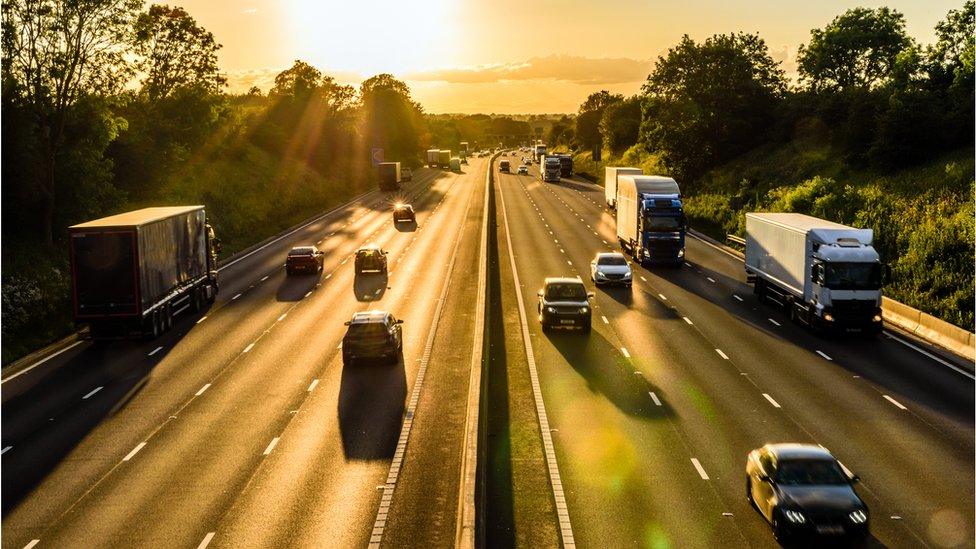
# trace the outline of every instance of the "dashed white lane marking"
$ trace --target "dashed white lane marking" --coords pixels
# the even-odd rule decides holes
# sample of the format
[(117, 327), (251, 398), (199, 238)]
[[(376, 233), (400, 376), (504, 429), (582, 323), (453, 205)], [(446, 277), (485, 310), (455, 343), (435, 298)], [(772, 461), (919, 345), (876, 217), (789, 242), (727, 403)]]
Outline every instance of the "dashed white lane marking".
[(771, 318), (768, 318), (768, 321), (778, 327), (782, 325), (781, 324), (775, 320)]
[(560, 247), (560, 252), (564, 254), (565, 254), (565, 250), (561, 248)]
[(164, 348), (161, 346), (159, 346), (149, 353), (148, 352), (148, 356), (152, 356), (156, 354)]
[(315, 389), (319, 382), (320, 381), (316, 378), (317, 379), (313, 379), (307, 389), (307, 392), (311, 392)]
[(907, 408), (903, 405), (888, 395), (883, 395), (884, 398), (897, 407), (902, 410), (907, 410)]
[(697, 458), (691, 458), (691, 461), (700, 476), (704, 480), (709, 480), (709, 477)]
[(231, 301), (233, 301), (239, 298), (243, 294), (239, 293), (232, 297)]
[(658, 295), (661, 300), (663, 301), (667, 301), (667, 299), (665, 295), (659, 293)]
[(694, 325), (693, 324), (692, 320), (687, 317), (682, 317), (685, 322), (690, 325)]
[(0, 455), (2, 455), (4, 454), (13, 448), (13, 446), (7, 446), (0, 450)]
[(657, 406), (662, 406), (662, 403), (654, 392), (648, 392), (649, 395), (653, 401)]
[(283, 313), (285, 314), (280, 315), (277, 320), (279, 322), (283, 321), (286, 317), (288, 313)]
[(832, 361), (832, 358), (821, 351), (820, 350), (816, 350), (816, 353), (825, 359), (829, 361)]
[(206, 549), (214, 537), (216, 532), (210, 532), (206, 534), (206, 535), (196, 549)]
[(205, 392), (206, 392), (209, 387), (211, 387), (211, 383), (207, 383), (201, 387), (195, 394), (195, 396), (200, 396)]
[(717, 282), (715, 280), (710, 277), (706, 277), (709, 282), (713, 283)]
[(274, 437), (263, 452), (263, 455), (269, 455), (273, 450), (277, 444), (280, 438), (281, 437)]
[(602, 241), (605, 245), (609, 245), (607, 241), (606, 240), (602, 240)]
[(32, 539), (30, 542), (25, 545), (23, 549), (31, 549), (37, 545), (40, 541), (40, 539)]
[(647, 279), (643, 276), (641, 275), (640, 277), (642, 281), (647, 282)]
[(94, 389), (82, 397), (83, 399), (87, 399), (93, 396), (101, 390), (103, 389), (103, 386), (99, 386)]
[(621, 347), (621, 351), (623, 355), (627, 358), (630, 358), (631, 355), (625, 347)]
[(567, 264), (571, 266), (572, 266), (572, 262), (569, 260), (567, 260)]
[(717, 349), (717, 347), (715, 350), (718, 355), (722, 358), (726, 360), (729, 360), (729, 358), (721, 349)]
[(140, 442), (137, 446), (126, 455), (123, 459), (123, 461), (128, 461), (132, 459), (142, 448), (146, 446), (147, 442)]
[(269, 277), (271, 275), (266, 275), (260, 279), (261, 282), (266, 281)]
[(304, 296), (304, 298), (308, 298), (311, 294), (312, 292), (310, 289)]
[(741, 302), (744, 300), (739, 296), (735, 294), (733, 294), (732, 297), (737, 300)]
[(206, 320), (209, 317), (205, 315), (196, 321), (196, 324), (199, 324)]
[(609, 322), (606, 316), (601, 316), (602, 319), (605, 324), (609, 324)]
[(255, 343), (251, 343), (247, 345), (242, 352), (245, 353), (247, 353), (251, 351), (255, 345)]
[(770, 404), (776, 408), (781, 408), (780, 404), (775, 400), (768, 394), (766, 393), (762, 393), (764, 397)]

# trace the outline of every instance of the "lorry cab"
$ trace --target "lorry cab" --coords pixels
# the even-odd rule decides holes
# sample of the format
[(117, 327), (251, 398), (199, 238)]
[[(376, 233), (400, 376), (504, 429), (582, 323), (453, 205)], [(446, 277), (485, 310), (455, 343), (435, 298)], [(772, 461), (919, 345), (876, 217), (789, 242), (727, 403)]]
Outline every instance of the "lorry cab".
[(655, 264), (667, 264), (680, 266), (684, 260), (687, 223), (678, 185), (672, 178), (657, 176), (631, 175), (617, 175), (616, 200), (617, 235), (622, 247), (631, 253), (635, 261), (642, 265)]

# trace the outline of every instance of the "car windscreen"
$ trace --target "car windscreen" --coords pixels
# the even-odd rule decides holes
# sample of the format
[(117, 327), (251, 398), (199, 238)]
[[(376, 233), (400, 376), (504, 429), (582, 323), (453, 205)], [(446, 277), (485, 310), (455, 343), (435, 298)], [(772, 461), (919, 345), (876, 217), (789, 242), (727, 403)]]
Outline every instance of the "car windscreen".
[(377, 322), (366, 323), (352, 324), (349, 326), (348, 335), (354, 338), (372, 338), (387, 337), (387, 330), (384, 324)]
[(616, 256), (606, 256), (598, 258), (597, 265), (620, 266), (626, 266), (627, 262), (624, 257)]
[(313, 251), (311, 248), (296, 248), (289, 251), (288, 256), (308, 256), (312, 255)]
[(810, 459), (806, 460), (794, 460), (780, 461), (777, 468), (776, 479), (777, 483), (784, 485), (828, 485), (847, 484), (848, 480), (836, 461), (820, 459)]
[(580, 284), (568, 283), (553, 283), (548, 286), (546, 290), (545, 296), (547, 300), (564, 300), (581, 301), (586, 299), (586, 292), (584, 286)]

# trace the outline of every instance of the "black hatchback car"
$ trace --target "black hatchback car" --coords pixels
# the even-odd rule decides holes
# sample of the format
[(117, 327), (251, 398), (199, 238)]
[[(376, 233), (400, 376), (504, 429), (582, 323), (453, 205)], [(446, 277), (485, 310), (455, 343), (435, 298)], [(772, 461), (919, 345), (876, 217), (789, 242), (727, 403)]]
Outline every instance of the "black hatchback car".
[(357, 250), (354, 261), (355, 271), (356, 275), (371, 272), (386, 274), (388, 269), (387, 252), (383, 250), (378, 245), (368, 245)]
[(323, 268), (324, 258), (324, 254), (314, 246), (298, 246), (293, 248), (288, 252), (285, 265), (287, 275), (292, 275), (298, 273), (319, 273)]
[(780, 542), (791, 541), (795, 538), (818, 536), (848, 536), (858, 538), (866, 537), (869, 530), (867, 506), (855, 492), (852, 485), (859, 478), (849, 471), (823, 447), (809, 444), (768, 444), (748, 454), (746, 469), (746, 497), (772, 526), (774, 535)]
[(387, 359), (392, 363), (398, 362), (402, 348), (402, 321), (386, 311), (374, 310), (355, 313), (350, 321), (344, 322), (348, 329), (342, 340), (342, 356), (344, 365), (351, 365), (357, 359)]
[(587, 291), (581, 279), (577, 278), (546, 278), (543, 289), (538, 291), (539, 303), (538, 307), (539, 318), (544, 332), (552, 327), (577, 327), (588, 333), (591, 329), (591, 310), (589, 300), (594, 294)]
[(416, 214), (411, 204), (398, 204), (394, 206), (393, 217), (394, 223), (403, 222), (416, 223)]

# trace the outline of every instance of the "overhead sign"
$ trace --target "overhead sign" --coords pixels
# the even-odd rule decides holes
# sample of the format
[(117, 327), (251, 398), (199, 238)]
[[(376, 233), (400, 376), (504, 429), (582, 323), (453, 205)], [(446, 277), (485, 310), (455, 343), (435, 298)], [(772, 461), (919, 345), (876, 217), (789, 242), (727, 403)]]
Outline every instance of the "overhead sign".
[(374, 167), (378, 166), (380, 163), (384, 162), (384, 149), (375, 147), (371, 149), (371, 160)]

